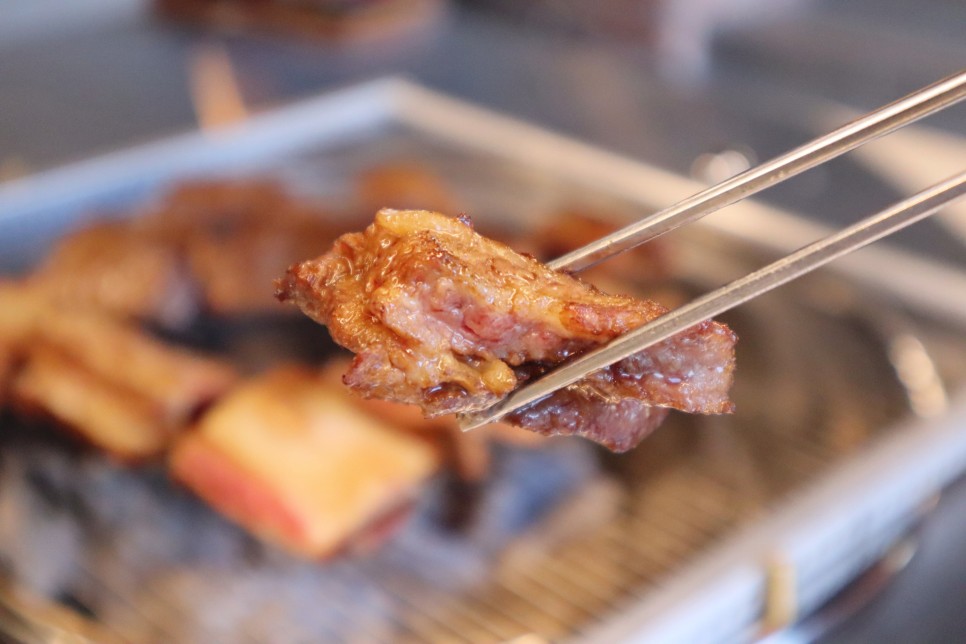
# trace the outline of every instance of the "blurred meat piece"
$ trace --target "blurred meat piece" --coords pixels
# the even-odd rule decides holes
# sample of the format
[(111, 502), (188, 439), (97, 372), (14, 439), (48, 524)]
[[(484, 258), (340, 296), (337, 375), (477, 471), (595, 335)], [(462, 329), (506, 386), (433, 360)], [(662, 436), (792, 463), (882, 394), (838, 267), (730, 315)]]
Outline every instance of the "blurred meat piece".
[(11, 396), (16, 407), (24, 414), (48, 419), (85, 441), (105, 451), (114, 458), (124, 462), (137, 462), (155, 456), (164, 450), (172, 435), (172, 428), (166, 423), (158, 422), (157, 410), (148, 399), (125, 390), (115, 382), (98, 377), (64, 355), (49, 347), (41, 345), (31, 350), (29, 358), (14, 378)]
[(299, 257), (303, 257), (330, 243), (336, 234), (329, 227), (317, 221), (273, 220), (267, 216), (262, 224), (238, 230), (223, 238), (220, 233), (201, 232), (188, 244), (188, 257), (193, 273), (202, 285), (208, 309), (217, 314), (235, 314), (281, 312), (272, 295), (271, 283), (281, 270)]
[(323, 375), (298, 367), (280, 367), (240, 386), (213, 406), (199, 421), (197, 431), (181, 438), (172, 453), (170, 466), (175, 477), (224, 514), (262, 538), (303, 556), (318, 558), (329, 556), (378, 525), (385, 532), (384, 518), (393, 517), (415, 497), (421, 483), (439, 467), (439, 455), (425, 441), (395, 429), (363, 413), (327, 385)]
[(148, 210), (140, 221), (140, 225), (164, 239), (177, 243), (184, 243), (197, 230), (205, 230), (225, 236), (240, 227), (260, 224), (264, 218), (269, 217), (276, 211), (297, 206), (280, 183), (269, 179), (256, 178), (252, 179), (212, 179), (187, 181), (176, 185), (156, 204)]
[(390, 43), (420, 36), (437, 24), (446, 6), (442, 0), (160, 0), (154, 0), (161, 14), (174, 19), (198, 23), (234, 34), (241, 30), (263, 31), (343, 42), (363, 41), (369, 45)]
[(0, 347), (7, 347), (10, 352), (24, 344), (25, 340), (48, 305), (43, 293), (26, 282), (0, 279)]
[[(547, 262), (605, 236), (619, 229), (614, 216), (586, 208), (582, 209), (568, 209), (553, 213), (546, 221), (512, 243), (513, 249), (531, 254), (542, 262)], [(668, 249), (663, 239), (657, 239), (618, 255), (581, 272), (581, 279), (595, 284), (606, 283), (660, 283), (669, 277), (669, 264)]]
[[(608, 293), (617, 293), (655, 301), (669, 308), (675, 308), (687, 302), (690, 295), (671, 279), (673, 254), (666, 238), (658, 238), (579, 272), (581, 281), (588, 282)], [(587, 208), (565, 209), (554, 213), (542, 224), (509, 243), (517, 251), (527, 253), (544, 262), (548, 262), (619, 229), (617, 213)]]
[(372, 213), (384, 208), (428, 210), (455, 215), (459, 212), (456, 198), (445, 185), (438, 175), (419, 165), (399, 163), (377, 167), (361, 174), (358, 180), (358, 191), (363, 212)]
[(0, 279), (0, 410), (8, 399), (12, 379), (23, 359), (26, 350), (29, 345), (28, 339), (39, 319), (48, 305), (46, 299), (39, 290), (22, 281), (6, 280)]
[(148, 320), (169, 328), (182, 328), (193, 319), (203, 307), (217, 314), (276, 313), (285, 310), (272, 298), (271, 281), (292, 262), (311, 254), (334, 239), (337, 233), (318, 206), (288, 194), (279, 183), (268, 180), (232, 180), (193, 181), (179, 186), (141, 217), (92, 223), (64, 237), (29, 280), (56, 302), (94, 307), (118, 315)]
[(165, 448), (170, 440), (201, 408), (230, 387), (236, 379), (233, 369), (217, 361), (164, 345), (135, 328), (110, 316), (87, 310), (50, 305), (43, 308), (17, 346), (22, 366), (13, 371), (10, 394), (12, 404), (27, 414), (49, 418), (122, 461), (139, 461), (154, 457)]
[[(341, 236), (330, 253), (294, 266), (277, 283), (278, 298), (294, 302), (309, 316), (327, 326), (334, 340), (357, 354), (343, 381), (361, 395), (419, 405), (428, 416), (483, 409), (504, 397), (521, 382), (563, 360), (609, 340), (667, 312), (657, 303), (608, 294), (473, 232), (469, 221), (425, 211), (381, 210), (366, 231)], [(591, 376), (509, 420), (543, 434), (580, 434), (620, 451), (634, 446), (664, 417), (651, 407), (669, 407), (696, 413), (724, 413), (733, 410), (728, 395), (734, 368), (734, 334), (726, 327), (709, 320)], [(603, 427), (594, 417), (613, 417), (617, 414), (626, 427)]]
[(193, 277), (200, 286), (208, 309), (218, 314), (233, 314), (279, 312), (280, 308), (272, 297), (270, 282), (289, 264), (330, 243), (337, 234), (321, 210), (306, 200), (297, 199), (286, 192), (280, 184), (269, 180), (194, 181), (180, 186), (167, 196), (153, 212), (137, 223), (138, 227), (182, 253)]
[(6, 400), (8, 396), (8, 391), (14, 370), (14, 350), (0, 338), (0, 411), (4, 408)]
[(104, 221), (91, 224), (63, 237), (30, 278), (54, 300), (69, 305), (84, 305), (120, 315), (155, 321), (163, 326), (175, 328), (182, 326), (194, 317), (200, 305), (197, 289), (176, 249), (162, 240), (136, 228), (130, 221)]
[(443, 454), (443, 458), (459, 479), (468, 482), (477, 482), (485, 479), (490, 467), (490, 443), (494, 441), (524, 447), (534, 447), (542, 444), (545, 439), (541, 436), (504, 423), (494, 423), (480, 428), (472, 432), (462, 432), (454, 415), (426, 418), (417, 407), (381, 399), (352, 396), (342, 384), (342, 375), (350, 366), (350, 360), (338, 358), (328, 362), (323, 370), (324, 378), (334, 392), (344, 393), (347, 400), (356, 407), (400, 429), (416, 434), (433, 442)]

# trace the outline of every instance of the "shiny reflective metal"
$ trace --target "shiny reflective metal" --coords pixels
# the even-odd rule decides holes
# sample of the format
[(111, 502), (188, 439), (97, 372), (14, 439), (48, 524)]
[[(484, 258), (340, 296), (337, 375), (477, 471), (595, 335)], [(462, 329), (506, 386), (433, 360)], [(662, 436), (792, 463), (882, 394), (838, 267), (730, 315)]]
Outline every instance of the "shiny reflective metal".
[(966, 170), (921, 192), (883, 211), (801, 249), (632, 331), (618, 337), (607, 344), (583, 354), (516, 390), (500, 402), (480, 412), (463, 415), (460, 420), (462, 429), (469, 430), (498, 420), (506, 415), (577, 381), (589, 374), (671, 337), (702, 321), (731, 309), (845, 255), (931, 215), (947, 204), (966, 196)]
[(821, 137), (713, 186), (656, 213), (569, 253), (548, 264), (555, 270), (578, 271), (741, 200), (775, 184), (839, 156), (876, 138), (943, 109), (966, 97), (966, 69), (858, 118)]
[[(964, 171), (882, 212), (802, 249), (746, 277), (721, 288), (569, 362), (514, 391), (511, 395), (487, 409), (459, 417), (462, 430), (470, 430), (498, 420), (510, 413), (537, 401), (583, 377), (670, 337), (701, 321), (728, 310), (810, 271), (933, 214), (943, 206), (962, 197), (966, 189), (966, 175)], [(709, 188), (661, 211), (567, 254), (548, 264), (554, 270), (579, 271), (747, 197), (788, 178), (836, 157), (867, 142), (966, 98), (966, 74), (964, 70), (880, 108), (796, 149)]]

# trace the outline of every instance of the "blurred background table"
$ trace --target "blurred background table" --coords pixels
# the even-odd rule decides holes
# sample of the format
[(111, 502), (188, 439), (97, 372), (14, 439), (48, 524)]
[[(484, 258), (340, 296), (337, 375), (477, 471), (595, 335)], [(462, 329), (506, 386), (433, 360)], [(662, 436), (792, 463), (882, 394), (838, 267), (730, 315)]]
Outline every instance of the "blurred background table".
[[(626, 155), (706, 180), (720, 179), (747, 163), (772, 157), (848, 119), (966, 66), (966, 5), (960, 0), (781, 0), (677, 0), (599, 3), (596, 15), (579, 3), (470, 2), (445, 4), (421, 25), (387, 41), (372, 36), (334, 40), (243, 30), (219, 31), (160, 18), (146, 0), (7, 0), (0, 8), (0, 176), (8, 178), (194, 128), (197, 122), (190, 89), (190, 69), (202, 48), (214, 46), (228, 54), (247, 107), (256, 110), (386, 74), (403, 74), (429, 86), (520, 117)], [(889, 145), (831, 163), (767, 192), (763, 199), (834, 226), (852, 221), (953, 172), (966, 161), (966, 106), (960, 104)], [(961, 484), (948, 495), (925, 535), (923, 553), (878, 602), (827, 639), (831, 641), (966, 641), (966, 599), (956, 585), (966, 576), (966, 487)], [(966, 211), (960, 210), (902, 233), (894, 242), (918, 253), (966, 268)]]

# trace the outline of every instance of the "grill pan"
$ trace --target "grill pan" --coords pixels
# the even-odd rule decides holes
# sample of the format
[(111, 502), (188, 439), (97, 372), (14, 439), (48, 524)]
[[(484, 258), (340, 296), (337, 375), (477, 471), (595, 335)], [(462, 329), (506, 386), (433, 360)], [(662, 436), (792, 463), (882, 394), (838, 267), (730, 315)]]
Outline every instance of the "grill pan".
[[(591, 479), (552, 520), (521, 535), (490, 559), (483, 580), (453, 590), (429, 576), (385, 575), (375, 559), (336, 563), (336, 575), (380, 579), (379, 620), (353, 613), (320, 636), (375, 641), (503, 641), (529, 634), (551, 641), (748, 641), (816, 609), (876, 560), (918, 520), (920, 507), (966, 469), (966, 412), (961, 391), (966, 380), (966, 301), (949, 294), (966, 292), (966, 278), (958, 272), (878, 245), (743, 307), (723, 319), (739, 333), (736, 415), (729, 417), (674, 416), (634, 452), (619, 456), (597, 453), (607, 480)], [(99, 213), (120, 212), (178, 180), (200, 176), (274, 175), (304, 192), (334, 200), (346, 197), (351, 178), (372, 165), (399, 160), (416, 161), (435, 170), (452, 186), (482, 232), (535, 226), (556, 208), (580, 203), (633, 219), (696, 191), (699, 186), (687, 179), (567, 139), (396, 79), (385, 79), (251, 117), (245, 124), (212, 133), (192, 133), (0, 185), (0, 269), (21, 271), (60, 234)], [(689, 294), (709, 290), (821, 235), (821, 227), (756, 203), (744, 203), (670, 236), (672, 283)], [(164, 622), (190, 619), (169, 611), (159, 618), (132, 607), (135, 632), (169, 635)], [(123, 596), (105, 569), (86, 567), (90, 585)], [(298, 640), (296, 630), (275, 632), (272, 641)], [(18, 446), (5, 447), (5, 456), (18, 463)], [(567, 530), (567, 522), (591, 525), (587, 530)], [(909, 375), (910, 363), (919, 365), (919, 379)], [(0, 553), (16, 549), (0, 538)], [(160, 603), (176, 604), (156, 591)]]

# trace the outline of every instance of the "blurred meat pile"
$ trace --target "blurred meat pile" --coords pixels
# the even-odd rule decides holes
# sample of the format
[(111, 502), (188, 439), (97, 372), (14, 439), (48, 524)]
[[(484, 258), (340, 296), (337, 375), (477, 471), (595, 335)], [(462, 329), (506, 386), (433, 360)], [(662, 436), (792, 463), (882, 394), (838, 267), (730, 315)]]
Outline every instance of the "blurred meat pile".
[[(169, 473), (220, 512), (264, 540), (301, 556), (318, 558), (379, 545), (400, 526), (427, 482), (439, 473), (470, 484), (487, 476), (495, 442), (540, 449), (542, 437), (498, 424), (464, 435), (449, 416), (426, 421), (416, 408), (351, 396), (339, 380), (346, 359), (330, 351), (325, 361), (280, 359), (274, 364), (253, 366), (231, 354), (183, 340), (202, 319), (219, 321), (257, 318), (281, 321), (297, 312), (272, 298), (272, 280), (294, 262), (327, 249), (339, 232), (326, 208), (288, 192), (279, 182), (247, 179), (192, 182), (178, 186), (131, 216), (98, 220), (65, 235), (30, 274), (0, 281), (0, 405), (29, 427), (56, 427), (70, 438), (64, 449), (93, 448), (126, 466), (166, 462)], [(417, 167), (401, 165), (375, 169), (359, 177), (357, 201), (362, 211), (388, 204), (454, 210), (459, 202), (436, 177)], [(579, 230), (585, 218), (567, 215)], [(534, 239), (522, 242), (539, 251)]]

